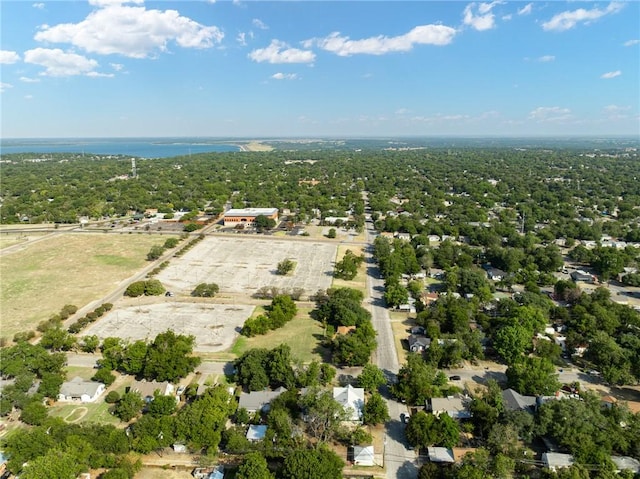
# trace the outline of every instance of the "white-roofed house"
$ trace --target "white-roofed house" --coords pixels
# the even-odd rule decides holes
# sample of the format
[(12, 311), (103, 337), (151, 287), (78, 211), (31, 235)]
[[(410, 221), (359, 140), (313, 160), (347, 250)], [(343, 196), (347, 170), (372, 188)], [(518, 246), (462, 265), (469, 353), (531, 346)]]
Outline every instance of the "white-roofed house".
[(353, 464), (359, 466), (375, 466), (375, 460), (374, 449), (373, 444), (369, 446), (352, 446), (352, 453), (353, 455), (352, 460)]
[(246, 434), (247, 439), (252, 442), (256, 442), (264, 439), (267, 429), (268, 425), (250, 425)]
[(550, 470), (555, 472), (557, 469), (570, 467), (574, 462), (574, 457), (569, 454), (558, 453), (552, 452), (547, 452), (542, 454), (542, 461), (546, 467)]
[(58, 401), (69, 401), (94, 402), (105, 390), (105, 385), (102, 383), (85, 380), (79, 377), (76, 377), (62, 384), (58, 396)]
[(361, 421), (364, 405), (364, 400), (365, 396), (364, 392), (364, 388), (356, 388), (348, 384), (347, 387), (333, 387), (333, 397), (338, 403), (342, 405), (349, 415), (348, 420), (353, 421)]
[(455, 461), (453, 452), (451, 449), (443, 447), (427, 447), (427, 454), (430, 462), (439, 463), (454, 463)]
[(469, 403), (470, 401), (466, 398), (450, 396), (446, 398), (431, 398), (431, 410), (434, 415), (438, 416), (444, 413), (455, 419), (467, 419), (471, 417), (471, 413), (468, 408)]

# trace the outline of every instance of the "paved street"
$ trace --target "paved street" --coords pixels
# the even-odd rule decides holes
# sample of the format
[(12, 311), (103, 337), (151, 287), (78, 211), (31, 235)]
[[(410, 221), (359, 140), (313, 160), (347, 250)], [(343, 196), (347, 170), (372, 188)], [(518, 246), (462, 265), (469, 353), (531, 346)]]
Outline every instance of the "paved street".
[[(367, 286), (373, 325), (377, 332), (378, 347), (375, 356), (377, 366), (384, 371), (389, 381), (395, 381), (400, 366), (397, 359), (397, 355), (389, 315), (383, 298), (384, 288), (384, 281), (379, 278), (379, 272), (372, 256), (372, 249), (367, 249), (365, 256), (367, 267)], [(408, 414), (408, 409), (405, 405), (393, 399), (387, 391), (382, 392), (386, 398), (391, 419), (386, 425), (386, 431), (383, 455), (387, 479), (415, 479), (418, 473), (415, 452), (407, 449), (407, 444), (403, 425), (400, 420), (400, 414)], [(373, 244), (374, 235), (373, 224), (368, 222), (366, 234), (369, 244)]]

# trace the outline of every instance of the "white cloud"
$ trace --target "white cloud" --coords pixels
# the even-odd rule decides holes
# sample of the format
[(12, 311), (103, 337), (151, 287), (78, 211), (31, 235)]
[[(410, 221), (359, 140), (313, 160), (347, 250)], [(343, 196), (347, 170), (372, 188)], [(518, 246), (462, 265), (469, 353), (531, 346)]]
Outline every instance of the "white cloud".
[(281, 80), (293, 80), (298, 78), (298, 75), (294, 73), (290, 74), (287, 74), (279, 72), (271, 76), (272, 79)]
[(34, 97), (32, 96), (34, 95), (28, 94), (24, 96), (24, 99), (28, 100), (32, 100)]
[(510, 14), (506, 14), (508, 15), (504, 15), (500, 18), (504, 21), (508, 21), (512, 19), (512, 15)]
[(40, 9), (44, 9), (45, 5), (44, 3), (33, 3), (32, 6), (33, 8)]
[(608, 72), (607, 72), (601, 75), (600, 79), (611, 79), (619, 76), (623, 73), (619, 70), (614, 71)]
[(120, 72), (121, 71), (124, 69), (124, 65), (123, 64), (113, 63), (108, 64), (116, 71)]
[(245, 46), (247, 45), (246, 38), (246, 33), (242, 32), (241, 32), (237, 35), (236, 39), (241, 46)]
[(259, 19), (256, 18), (252, 20), (252, 24), (257, 28), (264, 30), (268, 30), (266, 29), (270, 28)]
[(517, 10), (518, 15), (529, 15), (532, 11), (533, 3), (530, 3), (521, 8)]
[(457, 33), (455, 29), (446, 25), (427, 25), (417, 26), (405, 34), (395, 37), (379, 36), (358, 40), (352, 40), (348, 37), (341, 36), (339, 32), (335, 32), (326, 37), (307, 40), (304, 44), (308, 46), (314, 44), (322, 49), (336, 54), (340, 56), (349, 56), (357, 54), (381, 55), (389, 53), (410, 51), (416, 45), (448, 45)]
[(98, 61), (73, 53), (68, 53), (58, 49), (50, 49), (38, 48), (29, 50), (24, 53), (24, 62), (39, 65), (46, 68), (42, 75), (62, 77), (64, 76), (85, 75), (93, 72), (98, 65)]
[(551, 62), (555, 60), (557, 58), (553, 55), (545, 55), (540, 57), (539, 58), (538, 56), (537, 61), (542, 62)]
[(41, 81), (41, 80), (37, 78), (23, 77), (25, 76), (21, 77), (20, 76), (20, 80), (23, 82), (28, 83), (37, 83)]
[(626, 112), (630, 111), (630, 106), (606, 105), (603, 110), (608, 120), (619, 120), (629, 118), (629, 116)]
[(571, 29), (580, 23), (587, 24), (609, 14), (613, 14), (618, 12), (623, 8), (624, 4), (620, 2), (612, 2), (604, 9), (594, 8), (587, 10), (582, 8), (571, 11), (565, 11), (555, 15), (548, 21), (542, 24), (543, 29), (549, 31), (563, 31)]
[(2, 82), (0, 82), (0, 93), (4, 93), (7, 89), (12, 88), (13, 88), (13, 85), (8, 83)]
[(551, 107), (539, 107), (535, 109), (530, 112), (528, 118), (535, 121), (540, 122), (551, 122), (567, 120), (571, 118), (571, 111), (567, 108), (563, 108), (556, 106)]
[(14, 51), (2, 50), (0, 50), (0, 64), (12, 64), (17, 62), (20, 60), (20, 56)]
[(285, 63), (312, 63), (315, 59), (315, 55), (312, 51), (293, 48), (290, 48), (289, 45), (284, 42), (277, 40), (272, 40), (271, 44), (266, 48), (253, 50), (248, 56), (254, 61), (259, 62), (266, 62), (274, 64)]
[[(467, 5), (464, 10), (463, 23), (479, 31), (489, 30), (495, 27), (495, 16), (492, 12), (492, 8), (504, 2), (497, 0), (490, 3), (481, 3), (477, 4), (474, 2)], [(477, 8), (477, 14), (473, 12)]]
[(623, 44), (626, 48), (627, 47), (635, 45), (640, 44), (640, 40), (638, 39), (633, 39), (628, 41)]
[(85, 19), (78, 23), (69, 23), (52, 26), (44, 25), (35, 36), (35, 40), (54, 43), (69, 43), (88, 52), (102, 54), (118, 54), (135, 58), (145, 58), (159, 51), (166, 51), (168, 42), (174, 41), (180, 46), (186, 48), (208, 48), (221, 41), (224, 35), (216, 26), (205, 26), (179, 14), (176, 10), (148, 10), (144, 7), (123, 6), (119, 0), (92, 0), (92, 4), (101, 7), (89, 14)]

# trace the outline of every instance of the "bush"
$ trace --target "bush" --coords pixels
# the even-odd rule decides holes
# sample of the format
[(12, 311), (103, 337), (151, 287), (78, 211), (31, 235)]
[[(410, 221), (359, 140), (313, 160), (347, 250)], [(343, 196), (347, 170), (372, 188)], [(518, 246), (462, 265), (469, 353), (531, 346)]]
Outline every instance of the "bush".
[(164, 248), (169, 249), (173, 248), (179, 244), (179, 240), (176, 238), (168, 238), (165, 242), (163, 246)]
[(164, 294), (166, 290), (165, 289), (160, 281), (156, 279), (152, 279), (145, 282), (144, 294), (148, 296), (156, 296)]
[(219, 286), (214, 283), (201, 283), (196, 286), (196, 288), (192, 291), (191, 295), (195, 297), (214, 297), (219, 291)]
[(130, 284), (125, 291), (124, 295), (131, 297), (137, 297), (141, 296), (145, 294), (145, 281), (137, 281)]
[(100, 382), (104, 384), (108, 387), (114, 382), (116, 378), (114, 374), (110, 370), (106, 368), (100, 368), (91, 379), (95, 381)]
[(330, 238), (336, 238), (337, 234), (337, 233), (335, 228), (330, 228), (327, 234), (327, 237)]
[(113, 404), (119, 401), (120, 399), (120, 394), (116, 391), (111, 391), (106, 395), (105, 400), (105, 402), (109, 404)]

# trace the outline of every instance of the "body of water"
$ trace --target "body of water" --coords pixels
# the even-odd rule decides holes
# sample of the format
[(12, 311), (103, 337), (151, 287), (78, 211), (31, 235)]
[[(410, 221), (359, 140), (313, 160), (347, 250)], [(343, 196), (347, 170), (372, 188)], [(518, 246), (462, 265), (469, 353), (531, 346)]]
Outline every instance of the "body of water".
[(110, 155), (124, 155), (142, 158), (163, 158), (209, 152), (234, 152), (241, 151), (241, 147), (232, 143), (226, 143), (222, 140), (178, 138), (102, 138), (98, 139), (6, 139), (0, 140), (0, 155), (15, 153), (72, 153)]

